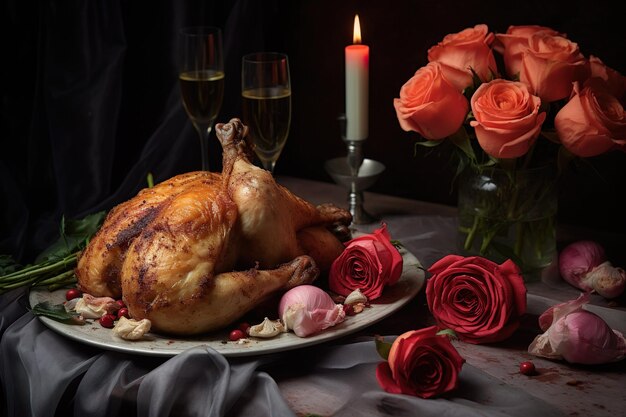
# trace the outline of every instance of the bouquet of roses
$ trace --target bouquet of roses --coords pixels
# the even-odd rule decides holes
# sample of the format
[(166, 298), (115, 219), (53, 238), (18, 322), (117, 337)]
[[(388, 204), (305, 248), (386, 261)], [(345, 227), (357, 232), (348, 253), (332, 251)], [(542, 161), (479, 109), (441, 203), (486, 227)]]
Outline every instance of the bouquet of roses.
[[(460, 152), (457, 174), (469, 170), (487, 175), (497, 169), (504, 171), (509, 184), (502, 193), (501, 200), (479, 209), (485, 217), (497, 210), (503, 212), (498, 221), (487, 224), (476, 218), (461, 226), (465, 235), (465, 249), (469, 250), (478, 236), (482, 237), (478, 253), (486, 255), (501, 225), (514, 220), (537, 201), (545, 190), (538, 190), (536, 195), (518, 196), (522, 171), (535, 166), (562, 167), (564, 162), (577, 157), (591, 157), (613, 150), (626, 151), (626, 78), (594, 56), (584, 57), (576, 43), (551, 28), (539, 26), (510, 26), (505, 34), (493, 34), (484, 23), (450, 35), (428, 50), (428, 64), (421, 68), (401, 87), (400, 96), (393, 101), (400, 126), (406, 131), (415, 131), (424, 139), (417, 144), (432, 147), (450, 140)], [(501, 254), (522, 264), (514, 250)], [(514, 249), (521, 250), (521, 242), (517, 242)]]
[[(465, 136), (466, 128), (459, 132), (462, 127), (471, 127), (484, 156), (476, 153), (471, 143), (459, 143), (472, 162), (489, 165), (527, 156), (542, 132), (545, 138), (560, 144), (574, 155), (584, 157), (595, 156), (613, 149), (626, 150), (626, 118), (623, 105), (626, 91), (626, 77), (606, 66), (596, 57), (585, 58), (575, 43), (553, 29), (539, 26), (510, 26), (506, 34), (492, 34), (486, 25), (481, 24), (448, 36), (428, 51), (429, 64), (419, 69), (401, 89), (399, 97), (394, 103), (400, 125), (404, 130), (417, 132), (428, 141), (439, 141), (453, 135)], [(504, 73), (498, 70), (494, 51), (500, 53), (504, 63)]]

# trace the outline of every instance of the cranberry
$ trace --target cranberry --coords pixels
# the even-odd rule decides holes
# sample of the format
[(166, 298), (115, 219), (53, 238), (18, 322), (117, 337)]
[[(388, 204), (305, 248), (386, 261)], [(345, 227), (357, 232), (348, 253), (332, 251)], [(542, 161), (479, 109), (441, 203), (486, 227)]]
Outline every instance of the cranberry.
[(101, 317), (100, 316), (99, 322), (102, 327), (109, 328), (113, 328), (116, 317), (115, 315), (111, 314), (106, 314)]
[(530, 361), (527, 361), (520, 363), (519, 369), (521, 374), (526, 375), (535, 375), (536, 373), (536, 369), (534, 363)]
[(71, 288), (73, 289), (69, 289), (66, 293), (66, 300), (69, 301), (75, 298), (78, 298), (82, 296), (82, 292), (79, 289), (75, 288)]
[(229, 340), (234, 341), (236, 341), (240, 339), (245, 338), (246, 335), (245, 334), (242, 330), (238, 329), (234, 329), (236, 330), (232, 330), (229, 335)]
[(123, 307), (119, 309), (117, 313), (117, 319), (119, 319), (122, 317), (124, 317), (129, 318), (129, 314), (128, 309), (129, 308)]
[(242, 331), (245, 334), (247, 334), (248, 329), (252, 326), (247, 322), (242, 322), (238, 325), (238, 329)]
[(127, 307), (126, 306), (123, 300), (122, 299), (118, 299), (117, 301), (116, 299), (116, 304), (118, 305), (120, 309), (123, 308)]
[(352, 316), (356, 314), (354, 310), (354, 308), (352, 304), (343, 304), (343, 309), (347, 317), (348, 316)]

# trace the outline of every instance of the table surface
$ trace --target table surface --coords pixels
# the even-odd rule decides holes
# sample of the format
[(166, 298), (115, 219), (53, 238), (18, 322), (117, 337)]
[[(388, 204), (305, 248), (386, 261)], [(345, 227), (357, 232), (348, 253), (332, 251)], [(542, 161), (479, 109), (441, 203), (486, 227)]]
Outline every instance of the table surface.
[[(536, 319), (547, 307), (561, 301), (576, 298), (579, 292), (551, 274), (546, 274), (544, 281), (528, 284), (528, 312), (519, 330), (506, 342), (489, 345), (473, 345), (455, 341), (455, 345), (468, 365), (486, 374), (504, 388), (518, 390), (538, 402), (542, 401), (561, 411), (561, 415), (626, 416), (626, 361), (600, 366), (579, 366), (535, 357), (529, 354), (526, 349), (538, 331)], [(394, 240), (398, 240), (427, 267), (440, 258), (455, 251), (456, 208), (366, 192), (364, 196), (366, 210), (380, 219), (372, 224), (354, 226), (357, 231), (370, 232), (385, 221)], [(333, 415), (345, 406), (348, 395), (303, 364), (299, 369), (282, 369), (273, 366), (269, 372), (289, 407), (297, 415)], [(405, 331), (422, 327), (432, 323), (422, 290), (415, 299), (392, 316), (356, 334), (328, 343), (331, 347), (371, 340), (374, 335), (385, 335), (391, 337)], [(278, 181), (298, 195), (315, 204), (331, 202), (341, 206), (347, 206), (347, 190), (334, 184), (279, 176)], [(590, 309), (600, 315), (614, 328), (626, 333), (626, 308), (612, 304), (597, 296), (593, 296)], [(530, 377), (519, 374), (519, 363), (531, 359), (537, 367), (538, 375)], [(394, 415), (369, 409), (365, 412), (340, 415)], [(3, 380), (2, 387), (6, 397), (17, 388), (10, 387)], [(316, 357), (315, 348), (308, 348), (302, 358)], [(290, 363), (294, 363), (294, 353), (290, 353)], [(0, 314), (2, 311), (2, 296), (0, 296)]]
[[(578, 297), (580, 292), (563, 281), (552, 271), (544, 276), (542, 281), (528, 284), (528, 315), (526, 323), (510, 343), (494, 345), (475, 345), (455, 342), (456, 347), (469, 364), (476, 366), (506, 384), (513, 385), (556, 406), (568, 415), (604, 415), (611, 416), (626, 415), (626, 361), (599, 367), (587, 367), (546, 360), (529, 354), (525, 349), (535, 336), (537, 317), (551, 305)], [(407, 247), (427, 267), (439, 258), (455, 251), (455, 226), (456, 207), (416, 201), (393, 196), (364, 192), (364, 209), (387, 224), (394, 238)], [(347, 206), (347, 191), (331, 183), (311, 182), (293, 178), (281, 178), (280, 182), (295, 193), (316, 204), (327, 202)], [(600, 315), (613, 328), (626, 334), (626, 307), (616, 306), (599, 296), (593, 296), (588, 309)], [(531, 359), (535, 364), (539, 374), (530, 378), (519, 373), (519, 363)], [(297, 410), (300, 401), (308, 406), (310, 402), (306, 395), (291, 397), (293, 407)], [(370, 225), (352, 226), (362, 231), (370, 231), (380, 224), (375, 223)], [(432, 222), (438, 223), (436, 228), (420, 230), (420, 224), (427, 225)], [(577, 231), (565, 228), (561, 235), (567, 234), (567, 240)], [(320, 397), (331, 396), (327, 393), (319, 393)], [(290, 392), (295, 390), (285, 386), (284, 389)], [(422, 309), (421, 314), (427, 314), (426, 309)], [(383, 329), (389, 323), (382, 323)], [(307, 388), (305, 383), (299, 388)]]

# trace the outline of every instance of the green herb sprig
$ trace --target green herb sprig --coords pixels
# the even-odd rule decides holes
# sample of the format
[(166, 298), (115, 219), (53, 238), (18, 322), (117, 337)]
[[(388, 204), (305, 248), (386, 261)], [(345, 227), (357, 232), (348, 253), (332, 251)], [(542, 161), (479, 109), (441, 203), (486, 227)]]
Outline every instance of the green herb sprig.
[(77, 220), (67, 220), (63, 217), (61, 221), (59, 239), (36, 258), (33, 264), (22, 266), (17, 263), (9, 255), (0, 255), (0, 294), (24, 286), (47, 286), (51, 291), (77, 282), (74, 272), (80, 252), (84, 249), (90, 239), (100, 227), (106, 215), (106, 211), (101, 211)]

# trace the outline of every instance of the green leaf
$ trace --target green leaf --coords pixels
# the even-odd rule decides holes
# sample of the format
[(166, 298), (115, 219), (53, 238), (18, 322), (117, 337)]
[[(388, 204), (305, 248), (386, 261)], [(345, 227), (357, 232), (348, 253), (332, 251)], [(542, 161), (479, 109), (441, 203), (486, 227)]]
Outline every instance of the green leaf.
[(379, 355), (385, 360), (387, 360), (392, 346), (392, 343), (386, 342), (382, 336), (377, 335), (375, 338), (376, 349)]
[(416, 142), (416, 146), (421, 146), (429, 148), (435, 147), (440, 145), (444, 142), (441, 140), (423, 140), (425, 141), (420, 141)]
[(455, 332), (451, 329), (444, 329), (437, 332), (436, 335), (441, 336), (446, 336), (450, 338), (451, 339), (456, 340), (457, 338), (457, 336)]
[(390, 242), (395, 248), (399, 250), (403, 248), (403, 247), (402, 243), (398, 240), (390, 240)]
[(471, 163), (475, 163), (476, 159), (476, 156), (473, 149), (471, 145), (470, 138), (466, 131), (463, 126), (453, 134), (449, 136), (449, 140), (469, 159)]
[(51, 304), (48, 302), (43, 302), (37, 304), (31, 309), (32, 313), (38, 316), (44, 316), (63, 323), (68, 324), (73, 324), (82, 325), (86, 323), (79, 314), (67, 312), (62, 304)]
[(16, 271), (20, 269), (21, 267), (13, 258), (12, 256), (8, 255), (0, 255), (0, 276), (2, 276)]
[(150, 188), (154, 187), (153, 175), (150, 171), (147, 175), (147, 180), (148, 188)]
[(97, 232), (103, 221), (106, 215), (106, 211), (102, 211), (86, 216), (85, 218), (77, 220), (68, 220), (62, 219), (60, 229), (60, 236), (58, 240), (40, 254), (35, 261), (35, 263), (40, 263), (45, 261), (63, 258), (83, 248), (87, 243), (90, 237)]

